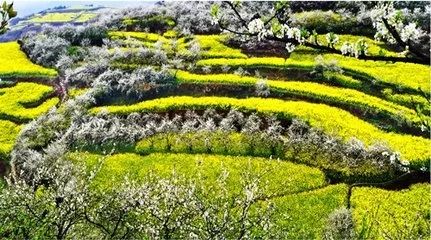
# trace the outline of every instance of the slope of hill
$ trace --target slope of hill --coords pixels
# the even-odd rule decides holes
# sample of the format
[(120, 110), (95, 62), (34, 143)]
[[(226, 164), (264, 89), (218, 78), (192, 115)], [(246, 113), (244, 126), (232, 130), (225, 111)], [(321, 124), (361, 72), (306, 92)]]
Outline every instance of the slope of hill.
[[(431, 78), (429, 65), (417, 63), (394, 46), (361, 35), (339, 34), (337, 38), (367, 45), (367, 56), (383, 58), (367, 59), (338, 53), (343, 45), (330, 43), (327, 36), (317, 34), (304, 40), (309, 46), (298, 46), (291, 51), (272, 42), (251, 47), (237, 43), (234, 35), (210, 32), (195, 34), (177, 28), (184, 16), (176, 2), (173, 10), (157, 4), (161, 10), (128, 9), (113, 17), (108, 32), (90, 28), (84, 44), (79, 34), (43, 33), (38, 37), (23, 40), (21, 50), (16, 42), (0, 43), (0, 53), (9, 56), (0, 60), (0, 86), (0, 170), (12, 164), (13, 178), (23, 179), (0, 191), (0, 219), (0, 236), (23, 236), (16, 228), (25, 229), (26, 237), (44, 238), (56, 235), (59, 225), (65, 236), (97, 238), (228, 239), (421, 239), (430, 236), (429, 202), (430, 144), (430, 109), (429, 94)], [(105, 8), (88, 6), (83, 8), (56, 8), (33, 15), (13, 26), (38, 27), (41, 22), (59, 26), (69, 22), (78, 27)], [(42, 48), (52, 37), (63, 41), (52, 48)], [(300, 19), (314, 16), (314, 12), (302, 15)], [(70, 222), (69, 233), (61, 227)], [(189, 21), (202, 18), (197, 12)], [(318, 41), (320, 48), (309, 47)]]

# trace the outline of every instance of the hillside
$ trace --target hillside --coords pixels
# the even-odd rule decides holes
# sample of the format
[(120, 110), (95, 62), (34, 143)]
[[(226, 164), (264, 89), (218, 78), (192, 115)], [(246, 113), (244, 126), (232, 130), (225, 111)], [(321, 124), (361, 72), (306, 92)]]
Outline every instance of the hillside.
[[(6, 181), (0, 181), (0, 238), (117, 239), (426, 239), (430, 237), (430, 170), (431, 150), (430, 83), (429, 46), (429, 3), (313, 2), (222, 2), (172, 2), (146, 7), (108, 11), (99, 7), (53, 9), (19, 20), (8, 33), (50, 22), (54, 28), (42, 27), (33, 35), (0, 44), (0, 173)], [(101, 9), (107, 12), (90, 21)]]

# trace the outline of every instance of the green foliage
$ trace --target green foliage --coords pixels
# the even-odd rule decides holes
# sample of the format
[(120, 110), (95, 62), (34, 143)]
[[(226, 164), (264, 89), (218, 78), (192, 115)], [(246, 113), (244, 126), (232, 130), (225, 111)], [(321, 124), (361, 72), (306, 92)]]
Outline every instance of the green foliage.
[[(139, 32), (130, 32), (116, 31), (112, 31), (108, 33), (111, 39), (120, 39), (123, 43), (128, 44), (132, 43), (134, 45), (139, 44), (143, 47), (150, 48), (154, 48), (156, 43), (161, 42), (162, 44), (161, 46), (163, 50), (170, 54), (180, 53), (183, 55), (188, 55), (186, 39), (184, 38), (178, 38), (178, 39), (166, 37), (155, 33)], [(123, 48), (123, 50), (130, 51), (134, 51), (134, 48)], [(130, 41), (134, 39), (139, 41)], [(173, 45), (176, 45), (175, 50)]]
[(16, 78), (25, 77), (52, 77), (57, 75), (56, 71), (52, 69), (48, 69), (33, 63), (28, 59), (24, 52), (20, 51), (20, 45), (16, 42), (9, 42), (5, 43), (0, 43), (0, 56), (1, 54), (0, 63), (0, 77), (12, 77)]
[(383, 131), (371, 124), (359, 119), (353, 115), (343, 110), (325, 105), (299, 101), (284, 101), (276, 99), (249, 98), (245, 99), (237, 99), (225, 97), (195, 97), (181, 96), (156, 99), (127, 106), (116, 106), (98, 107), (91, 110), (94, 114), (105, 109), (111, 113), (115, 114), (124, 115), (134, 112), (162, 112), (184, 110), (190, 109), (201, 110), (212, 108), (222, 110), (228, 110), (232, 108), (247, 112), (255, 111), (262, 114), (274, 114), (283, 119), (288, 119), (297, 118), (305, 120), (312, 126), (339, 137), (346, 140), (354, 137), (362, 141), (368, 145), (378, 142), (387, 143), (390, 148), (401, 153), (402, 158), (409, 161), (413, 168), (429, 167), (429, 161), (430, 157), (429, 146), (431, 142), (429, 139)]
[(344, 206), (347, 192), (347, 186), (343, 184), (339, 184), (337, 185), (331, 185), (324, 188), (308, 192), (290, 195), (274, 199), (273, 201), (278, 210), (274, 218), (278, 220), (277, 225), (287, 234), (286, 239), (321, 239), (325, 228), (327, 218), (334, 210)]
[(231, 59), (227, 58), (207, 59), (201, 60), (197, 62), (197, 66), (206, 66), (219, 67), (227, 65), (233, 68), (244, 67), (262, 68), (269, 67), (297, 68), (302, 69), (311, 70), (314, 65), (314, 61), (299, 61), (293, 60), (289, 58), (287, 59), (275, 57), (253, 57), (245, 59)]
[(0, 159), (3, 160), (8, 159), (8, 156), (12, 149), (16, 139), (20, 132), (23, 126), (16, 124), (19, 123), (25, 123), (48, 111), (48, 110), (59, 102), (58, 98), (51, 98), (46, 100), (47, 96), (53, 93), (52, 87), (34, 83), (21, 82), (12, 87), (4, 88), (0, 88)]
[(285, 153), (281, 143), (274, 141), (270, 144), (258, 135), (254, 136), (233, 132), (229, 133), (216, 131), (212, 132), (193, 132), (180, 134), (178, 133), (169, 133), (157, 134), (139, 141), (136, 147), (136, 151), (141, 154), (148, 154), (156, 152), (190, 153), (209, 153), (222, 155), (268, 157), (284, 157)]
[[(371, 61), (362, 60), (351, 57), (347, 57), (337, 54), (324, 54), (322, 55), (325, 61), (333, 60), (337, 61), (338, 65), (349, 75), (358, 75), (359, 77), (371, 79), (373, 81), (380, 82), (393, 85), (395, 87), (404, 88), (416, 91), (420, 88), (426, 91), (430, 91), (430, 86), (429, 66), (419, 64), (399, 62)], [(293, 52), (291, 55), (291, 60), (301, 62), (310, 62), (315, 60), (317, 54), (306, 54)], [(411, 72), (415, 72), (415, 75), (412, 75)]]
[[(319, 188), (326, 185), (324, 174), (318, 169), (292, 163), (260, 158), (220, 156), (216, 155), (161, 154), (153, 154), (146, 156), (142, 156), (135, 154), (128, 153), (109, 156), (105, 159), (102, 167), (95, 180), (98, 186), (110, 188), (114, 187), (126, 176), (135, 180), (142, 180), (150, 173), (163, 178), (168, 177), (174, 173), (188, 177), (192, 177), (201, 179), (203, 184), (210, 186), (216, 181), (218, 177), (225, 171), (229, 173), (227, 180), (229, 191), (234, 192), (242, 189), (237, 189), (241, 174), (244, 169), (249, 169), (252, 175), (260, 179), (260, 182), (265, 186), (267, 195), (272, 196), (282, 195), (296, 193)], [(91, 154), (79, 152), (69, 154), (70, 158), (76, 161), (83, 161), (90, 167), (97, 163), (100, 155)]]
[(163, 37), (168, 38), (174, 38), (178, 36), (178, 33), (176, 31), (172, 30), (170, 30), (166, 31), (163, 35)]
[(48, 111), (48, 110), (59, 102), (58, 98), (51, 98), (45, 101), (48, 96), (53, 93), (53, 88), (51, 87), (39, 84), (33, 83), (22, 82), (13, 87), (0, 89), (0, 117), (6, 119), (16, 122), (27, 122)]
[(223, 35), (196, 35), (195, 38), (200, 45), (202, 49), (202, 57), (207, 58), (217, 58), (221, 57), (232, 58), (247, 58), (247, 55), (241, 53), (241, 50), (228, 47), (224, 43), (227, 39), (227, 37)]
[(413, 109), (418, 105), (424, 108), (424, 110), (428, 111), (428, 113), (431, 109), (429, 108), (431, 107), (429, 101), (423, 96), (415, 94), (399, 94), (395, 93), (390, 89), (384, 89), (382, 92), (385, 98), (391, 101), (408, 107)]
[(351, 32), (352, 28), (353, 27), (357, 26), (356, 21), (352, 18), (345, 17), (338, 13), (334, 13), (333, 11), (327, 11), (315, 10), (313, 11), (305, 11), (297, 13), (292, 14), (293, 23), (301, 26), (310, 31), (315, 30), (319, 33), (325, 33), (329, 32), (342, 33)]
[(125, 39), (129, 37), (132, 38), (147, 42), (156, 42), (160, 40), (163, 41), (169, 41), (160, 35), (155, 33), (139, 32), (132, 32), (114, 31), (110, 31), (108, 34), (111, 38), (116, 39)]
[(74, 98), (84, 94), (88, 91), (90, 90), (87, 88), (72, 88), (71, 90), (70, 88), (68, 93), (70, 97)]
[(212, 4), (211, 7), (210, 13), (212, 17), (216, 18), (216, 16), (217, 18), (219, 13), (220, 7), (220, 5), (218, 4)]
[(344, 87), (362, 90), (362, 86), (363, 86), (362, 82), (349, 76), (340, 73), (325, 71), (327, 72), (323, 72), (323, 76), (321, 76), (322, 80), (331, 83), (335, 83)]
[(248, 156), (274, 158), (278, 158), (282, 160), (301, 163), (318, 168), (330, 173), (332, 177), (352, 182), (366, 180), (378, 181), (391, 177), (391, 173), (386, 168), (379, 168), (370, 163), (362, 163), (355, 166), (350, 166), (344, 162), (337, 154), (316, 149), (318, 146), (308, 145), (303, 142), (301, 146), (285, 144), (280, 140), (273, 139), (269, 140), (263, 135), (257, 133), (253, 134), (249, 134), (234, 132), (212, 131), (213, 132), (201, 131), (196, 132), (182, 133), (161, 133), (143, 139), (136, 144), (136, 152), (145, 155), (153, 153), (165, 153), (212, 154), (238, 156)]
[(13, 3), (8, 4), (6, 1), (3, 1), (3, 3), (0, 7), (0, 16), (1, 14), (0, 23), (0, 35), (5, 33), (7, 30), (7, 28), (9, 20), (17, 16), (17, 12), (14, 10)]
[(411, 186), (409, 190), (394, 191), (368, 187), (354, 188), (351, 199), (353, 210), (353, 215), (356, 222), (356, 228), (357, 234), (360, 239), (427, 239), (430, 235), (430, 204), (429, 200), (430, 188), (430, 184), (417, 184)]
[(9, 87), (13, 86), (17, 83), (16, 82), (8, 80), (0, 80), (0, 88)]
[(124, 28), (128, 31), (136, 31), (140, 30), (147, 29), (151, 32), (165, 32), (165, 31), (173, 28), (176, 24), (173, 18), (167, 16), (159, 15), (153, 15), (151, 16), (147, 16), (143, 18), (127, 18), (122, 20), (122, 24)]

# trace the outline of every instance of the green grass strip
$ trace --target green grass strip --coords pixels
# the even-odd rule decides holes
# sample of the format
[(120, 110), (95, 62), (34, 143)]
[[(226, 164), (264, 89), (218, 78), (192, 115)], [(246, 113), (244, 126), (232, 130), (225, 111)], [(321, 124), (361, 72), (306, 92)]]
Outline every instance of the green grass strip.
[(314, 82), (316, 80), (324, 82), (328, 82), (332, 84), (335, 83), (340, 86), (359, 90), (362, 90), (363, 86), (363, 82), (360, 81), (351, 77), (351, 76), (344, 75), (340, 73), (329, 72), (325, 72), (323, 75), (323, 79), (313, 79)]
[[(238, 191), (240, 177), (245, 169), (249, 169), (254, 177), (261, 176), (261, 183), (265, 186), (267, 195), (280, 195), (296, 193), (323, 187), (327, 184), (323, 172), (315, 168), (283, 161), (271, 160), (262, 158), (240, 157), (200, 154), (196, 155), (188, 154), (168, 154), (158, 153), (145, 156), (129, 153), (108, 156), (96, 178), (98, 187), (109, 188), (115, 187), (115, 183), (122, 181), (126, 175), (131, 179), (140, 180), (144, 179), (150, 172), (161, 177), (169, 177), (174, 172), (192, 178), (202, 177), (202, 183), (211, 186), (224, 171), (228, 171), (228, 186), (231, 191)], [(75, 161), (83, 161), (89, 166), (94, 166), (102, 156), (100, 155), (78, 152), (68, 155)]]
[(272, 201), (278, 210), (274, 218), (278, 220), (276, 225), (286, 233), (285, 239), (322, 239), (323, 233), (327, 219), (333, 211), (345, 205), (345, 203), (347, 192), (347, 186), (343, 184), (336, 185), (331, 185), (324, 188), (309, 192), (296, 194), (274, 199)]
[(413, 168), (419, 168), (424, 166), (429, 167), (430, 152), (429, 148), (431, 140), (425, 138), (382, 131), (373, 125), (358, 118), (346, 111), (337, 108), (322, 104), (311, 103), (302, 101), (286, 101), (275, 99), (267, 99), (257, 98), (239, 99), (224, 97), (199, 97), (180, 96), (157, 99), (141, 102), (133, 105), (125, 106), (116, 106), (98, 107), (91, 110), (94, 114), (104, 109), (114, 114), (125, 115), (134, 112), (161, 112), (192, 109), (201, 110), (211, 108), (223, 110), (234, 108), (244, 111), (256, 111), (263, 114), (276, 114), (279, 118), (286, 119), (299, 118), (307, 121), (313, 127), (320, 128), (329, 134), (333, 134), (346, 140), (355, 137), (367, 144), (372, 144), (378, 142), (383, 142), (396, 151), (400, 152), (403, 159), (410, 161)]
[(196, 35), (195, 38), (198, 42), (200, 46), (203, 51), (202, 53), (202, 57), (207, 58), (217, 58), (221, 57), (232, 58), (247, 58), (247, 55), (243, 54), (240, 49), (236, 49), (226, 46), (223, 42), (227, 40), (227, 36), (223, 35)]
[(424, 96), (411, 94), (394, 94), (391, 89), (384, 89), (382, 92), (385, 97), (386, 98), (393, 102), (397, 103), (401, 105), (412, 107), (412, 108), (417, 106), (415, 105), (419, 105), (422, 107), (426, 110), (429, 111), (431, 107), (429, 101)]
[(351, 197), (354, 218), (356, 222), (356, 228), (358, 235), (358, 239), (427, 239), (430, 235), (430, 204), (429, 200), (430, 194), (430, 184), (417, 184), (412, 186), (409, 190), (393, 191), (367, 187), (354, 188)]
[[(283, 81), (267, 80), (267, 85), (272, 89), (280, 90), (294, 96), (306, 97), (311, 99), (320, 101), (329, 104), (333, 104), (346, 106), (353, 108), (358, 108), (363, 111), (370, 111), (378, 113), (380, 112), (385, 114), (394, 116), (395, 119), (404, 119), (407, 121), (419, 126), (421, 125), (421, 120), (413, 110), (407, 108), (384, 100), (377, 97), (371, 96), (356, 90), (329, 86), (317, 83), (309, 82)], [(219, 83), (234, 84), (255, 85), (259, 79), (254, 77), (241, 76), (233, 74), (212, 74), (204, 75), (194, 74), (183, 71), (177, 71), (175, 75), (178, 80), (184, 83)]]

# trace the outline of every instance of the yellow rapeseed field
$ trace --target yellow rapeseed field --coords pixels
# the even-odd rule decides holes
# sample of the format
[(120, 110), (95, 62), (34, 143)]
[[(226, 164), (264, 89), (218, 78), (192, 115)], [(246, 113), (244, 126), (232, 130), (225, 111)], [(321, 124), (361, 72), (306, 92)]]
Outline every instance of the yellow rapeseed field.
[(0, 77), (14, 77), (18, 78), (21, 77), (49, 77), (54, 76), (58, 73), (55, 70), (42, 67), (31, 62), (27, 57), (24, 52), (21, 51), (18, 42), (8, 42), (6, 43), (0, 43)]

